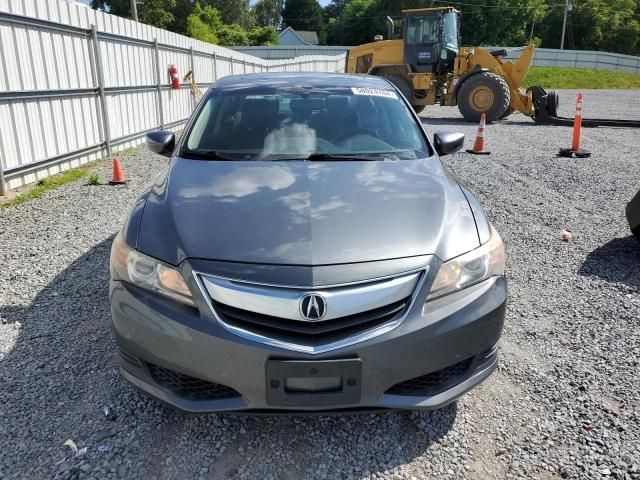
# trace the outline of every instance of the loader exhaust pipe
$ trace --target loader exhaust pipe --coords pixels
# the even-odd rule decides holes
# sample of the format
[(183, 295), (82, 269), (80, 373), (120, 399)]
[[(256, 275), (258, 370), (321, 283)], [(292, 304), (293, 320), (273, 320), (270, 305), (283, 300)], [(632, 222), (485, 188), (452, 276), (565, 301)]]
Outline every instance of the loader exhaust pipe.
[(387, 31), (388, 39), (393, 41), (394, 37), (394, 24), (392, 18), (389, 16), (386, 17)]

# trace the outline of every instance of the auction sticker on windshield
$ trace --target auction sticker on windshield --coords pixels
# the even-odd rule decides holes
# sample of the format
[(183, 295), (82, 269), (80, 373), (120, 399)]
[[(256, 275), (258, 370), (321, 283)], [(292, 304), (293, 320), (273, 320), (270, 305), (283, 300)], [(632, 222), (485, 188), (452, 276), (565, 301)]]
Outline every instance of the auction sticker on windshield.
[(398, 98), (395, 92), (388, 90), (373, 88), (352, 87), (351, 90), (356, 95), (377, 96), (381, 97), (397, 99)]

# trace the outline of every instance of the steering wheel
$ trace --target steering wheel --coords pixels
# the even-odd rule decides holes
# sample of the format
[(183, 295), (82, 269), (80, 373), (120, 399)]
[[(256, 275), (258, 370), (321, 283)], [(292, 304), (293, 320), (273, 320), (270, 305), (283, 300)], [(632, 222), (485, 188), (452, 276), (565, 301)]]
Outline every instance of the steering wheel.
[(341, 132), (330, 140), (334, 143), (340, 143), (345, 140), (356, 135), (361, 134), (366, 134), (374, 136), (377, 136), (377, 134), (374, 130), (362, 127), (353, 127)]

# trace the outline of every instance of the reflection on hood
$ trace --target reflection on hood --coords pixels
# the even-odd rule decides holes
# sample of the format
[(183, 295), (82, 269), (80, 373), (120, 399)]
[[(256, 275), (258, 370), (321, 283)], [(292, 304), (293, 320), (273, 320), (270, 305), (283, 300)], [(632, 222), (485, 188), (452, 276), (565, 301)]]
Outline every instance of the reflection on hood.
[(204, 195), (212, 195), (216, 197), (228, 197), (241, 198), (256, 193), (263, 188), (267, 188), (273, 190), (279, 190), (287, 188), (293, 184), (295, 180), (293, 173), (288, 168), (270, 166), (272, 167), (250, 167), (234, 170), (217, 178), (213, 176), (211, 185), (204, 185), (198, 184), (188, 185), (181, 189), (180, 194), (186, 198), (194, 198)]

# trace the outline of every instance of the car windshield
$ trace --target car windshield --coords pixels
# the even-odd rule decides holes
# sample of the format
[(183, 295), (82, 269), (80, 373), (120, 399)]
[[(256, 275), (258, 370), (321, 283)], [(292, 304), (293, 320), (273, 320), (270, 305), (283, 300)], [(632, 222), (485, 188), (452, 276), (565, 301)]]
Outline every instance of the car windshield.
[(181, 155), (224, 160), (335, 159), (342, 158), (368, 160), (402, 160), (428, 157), (431, 153), (422, 132), (405, 104), (392, 88), (320, 87), (285, 85), (286, 86), (224, 88), (207, 98), (184, 143)]

